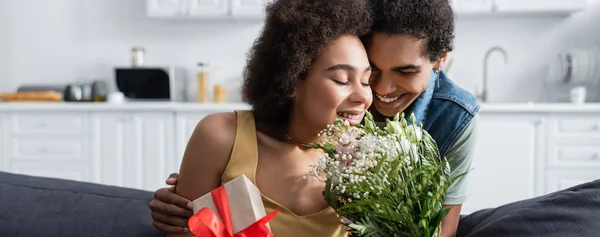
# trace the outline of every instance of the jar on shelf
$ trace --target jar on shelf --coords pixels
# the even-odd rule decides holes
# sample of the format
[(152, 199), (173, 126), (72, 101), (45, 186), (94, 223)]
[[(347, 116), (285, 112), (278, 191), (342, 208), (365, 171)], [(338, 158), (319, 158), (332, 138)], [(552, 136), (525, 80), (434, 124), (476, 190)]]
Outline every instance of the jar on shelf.
[(213, 94), (213, 101), (216, 103), (222, 103), (226, 101), (226, 89), (224, 85), (220, 84), (216, 84), (214, 85)]
[(140, 67), (144, 65), (145, 61), (145, 49), (142, 47), (133, 47), (131, 52), (132, 56), (132, 66), (135, 67)]
[(208, 63), (201, 62), (196, 66), (198, 66), (197, 77), (197, 101), (200, 102), (205, 102), (203, 103), (209, 102), (209, 91), (210, 85), (209, 76), (209, 67)]

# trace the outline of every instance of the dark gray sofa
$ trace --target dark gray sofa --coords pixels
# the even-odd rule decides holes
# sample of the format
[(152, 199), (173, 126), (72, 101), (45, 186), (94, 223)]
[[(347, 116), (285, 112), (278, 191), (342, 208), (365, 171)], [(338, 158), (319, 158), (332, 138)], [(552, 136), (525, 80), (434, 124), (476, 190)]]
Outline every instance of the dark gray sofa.
[(597, 180), (535, 198), (512, 203), (492, 209), (482, 210), (461, 218), (457, 236), (466, 237), (600, 237), (600, 180)]
[(0, 236), (21, 237), (19, 236), (36, 237), (131, 237), (142, 236), (146, 237), (165, 236), (165, 234), (158, 231), (152, 226), (148, 203), (153, 197), (153, 193), (138, 190), (80, 182), (65, 180), (36, 177), (0, 172)]
[[(165, 234), (154, 229), (152, 225), (148, 205), (153, 196), (152, 192), (73, 181), (27, 176), (0, 172), (0, 236), (53, 237), (115, 237), (120, 236), (129, 237), (146, 236), (144, 237), (165, 236)], [(458, 237), (600, 237), (600, 179), (544, 196), (505, 205), (498, 208), (478, 211), (461, 219), (458, 233)]]

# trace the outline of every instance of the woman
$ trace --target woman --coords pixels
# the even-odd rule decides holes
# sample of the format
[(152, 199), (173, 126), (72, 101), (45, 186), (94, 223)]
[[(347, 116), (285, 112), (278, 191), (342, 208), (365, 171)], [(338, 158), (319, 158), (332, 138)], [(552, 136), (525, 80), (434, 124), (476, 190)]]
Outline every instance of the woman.
[[(369, 83), (371, 70), (366, 51), (358, 36), (367, 34), (372, 24), (368, 0), (340, 0), (336, 1), (306, 0), (298, 1), (280, 0), (268, 5), (264, 29), (252, 48), (245, 71), (243, 90), (244, 96), (253, 110), (211, 114), (205, 117), (199, 122), (190, 139), (184, 155), (175, 192), (190, 200), (196, 199), (238, 176), (245, 175), (260, 189), (267, 212), (281, 209), (269, 224), (275, 236), (345, 236), (346, 232), (334, 210), (330, 208), (322, 197), (323, 183), (303, 179), (309, 164), (315, 162), (323, 152), (303, 145), (318, 141), (317, 134), (329, 124), (340, 118), (355, 124), (359, 124), (373, 99)], [(190, 236), (185, 234), (169, 233), (168, 236)]]
[[(473, 96), (455, 84), (440, 70), (448, 53), (453, 49), (454, 27), (454, 13), (448, 0), (374, 0), (374, 22), (372, 33), (362, 37), (373, 69), (371, 81), (374, 97), (372, 111), (381, 122), (399, 112), (413, 113), (437, 142), (441, 153), (446, 157), (453, 157), (451, 164), (452, 172), (458, 174), (468, 171), (471, 167), (479, 105)], [(180, 231), (186, 226), (184, 219), (192, 213), (178, 207), (185, 207), (189, 201), (173, 195), (168, 189), (160, 189), (155, 192), (156, 199), (150, 203), (157, 228), (166, 231)], [(462, 178), (449, 188), (445, 203), (446, 207), (450, 207), (451, 211), (443, 221), (442, 236), (446, 237), (455, 235), (460, 215), (461, 206), (467, 195), (467, 180)], [(167, 182), (172, 185), (178, 180), (175, 174)]]

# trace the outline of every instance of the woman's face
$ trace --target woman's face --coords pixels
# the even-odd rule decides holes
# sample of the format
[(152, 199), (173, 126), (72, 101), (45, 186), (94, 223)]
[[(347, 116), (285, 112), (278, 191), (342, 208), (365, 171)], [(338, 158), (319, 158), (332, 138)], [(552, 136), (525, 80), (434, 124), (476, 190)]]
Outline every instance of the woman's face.
[(374, 100), (373, 104), (379, 113), (388, 117), (392, 117), (403, 111), (425, 90), (429, 83), (431, 75), (433, 69), (441, 67), (442, 58), (433, 64), (424, 54), (424, 41), (407, 35), (390, 35), (383, 33), (374, 33), (368, 52), (369, 59), (373, 68), (371, 79)]
[(320, 56), (312, 66), (305, 80), (300, 80), (295, 88), (293, 112), (293, 120), (301, 119), (307, 124), (311, 124), (313, 129), (323, 129), (327, 124), (331, 124), (338, 118), (346, 120), (353, 124), (359, 124), (372, 102), (372, 91), (368, 84), (371, 72), (371, 67), (368, 60), (366, 50), (357, 36), (343, 36), (322, 49)]

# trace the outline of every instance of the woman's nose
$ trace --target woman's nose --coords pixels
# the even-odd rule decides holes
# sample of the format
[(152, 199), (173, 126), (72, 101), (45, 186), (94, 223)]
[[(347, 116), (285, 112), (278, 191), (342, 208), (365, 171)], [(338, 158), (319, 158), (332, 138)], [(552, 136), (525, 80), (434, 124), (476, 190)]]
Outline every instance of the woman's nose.
[(367, 87), (362, 85), (354, 87), (353, 93), (351, 94), (350, 99), (351, 101), (355, 103), (366, 104), (371, 104), (372, 102), (372, 92), (370, 87)]

